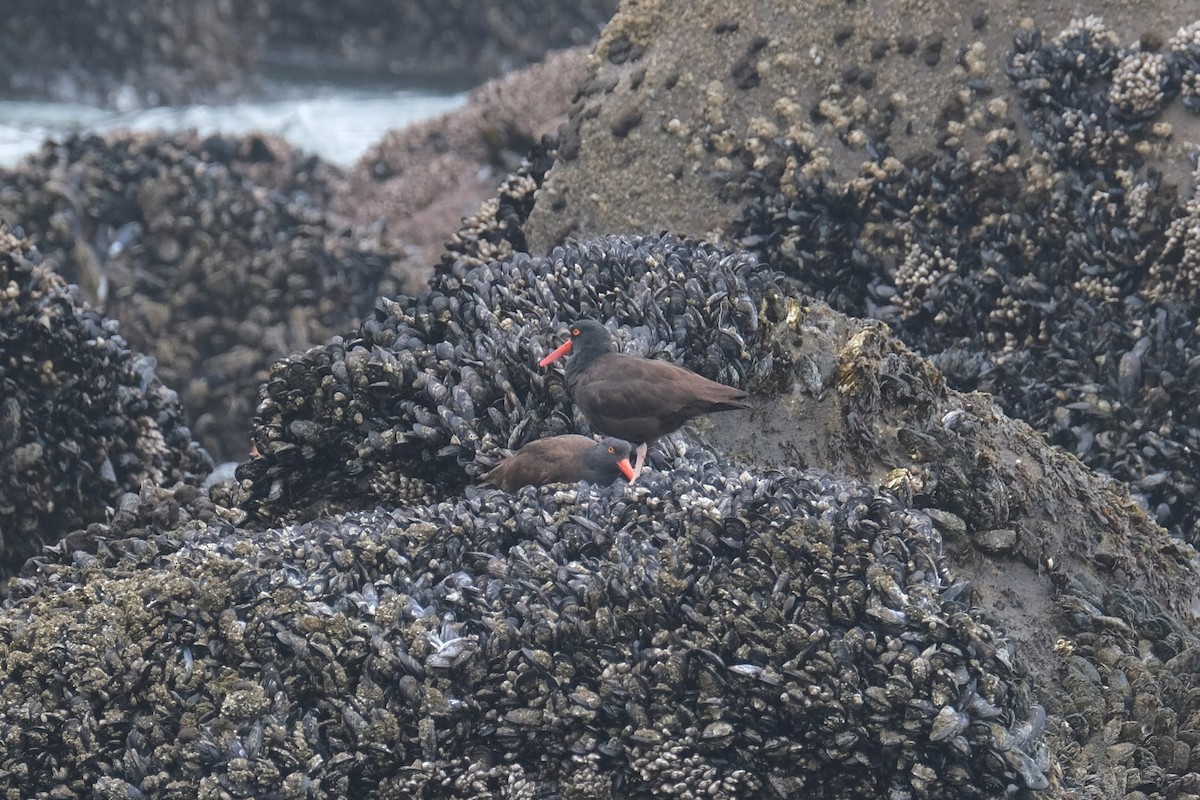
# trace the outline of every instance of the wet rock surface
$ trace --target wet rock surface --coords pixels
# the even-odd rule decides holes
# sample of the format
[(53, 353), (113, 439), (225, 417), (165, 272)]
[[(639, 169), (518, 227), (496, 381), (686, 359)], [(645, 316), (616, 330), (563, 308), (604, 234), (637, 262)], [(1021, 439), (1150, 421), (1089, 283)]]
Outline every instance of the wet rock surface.
[(58, 541), (65, 532), (103, 519), (126, 491), (138, 492), (141, 486), (198, 485), (213, 467), (208, 455), (194, 442), (175, 394), (156, 375), (153, 359), (130, 349), (113, 323), (86, 307), (76, 292), (24, 242), (0, 225), (0, 493), (0, 571), (7, 575), (44, 545)]
[(716, 4), (694, 4), (679, 13), (671, 36), (657, 35), (674, 5), (654, 2), (623, 10), (606, 31), (560, 142), (559, 156), (523, 231), (531, 252), (541, 252), (565, 236), (659, 229), (727, 236), (754, 251), (840, 310), (887, 321), (906, 343), (934, 359), (954, 389), (992, 391), (1007, 412), (1028, 422), (1090, 465), (1132, 485), (1156, 520), (1190, 543), (1200, 540), (1193, 497), (1197, 447), (1192, 375), (1199, 351), (1191, 277), (1196, 209), (1189, 142), (1200, 130), (1196, 93), (1198, 33), (1189, 9), (1163, 8), (1161, 30), (1151, 31), (1117, 4), (1097, 3), (1108, 22), (1050, 4), (1032, 21), (1005, 10), (927, 5), (884, 10), (854, 3), (831, 21), (823, 10), (762, 0), (733, 20)]
[(353, 229), (328, 210), (330, 198), (344, 180), (337, 170), (275, 139), (253, 136), (247, 138), (118, 134), (108, 138), (90, 137), (45, 144), (41, 152), (2, 176), (0, 213), (36, 242), (47, 263), (82, 288), (85, 298), (120, 324), (120, 333), (137, 349), (156, 358), (160, 377), (179, 392), (195, 433), (218, 460), (243, 459), (249, 451), (249, 420), (271, 361), (287, 353), (313, 346), (354, 325), (369, 308), (391, 272), (401, 273), (404, 256), (394, 241), (369, 231)]

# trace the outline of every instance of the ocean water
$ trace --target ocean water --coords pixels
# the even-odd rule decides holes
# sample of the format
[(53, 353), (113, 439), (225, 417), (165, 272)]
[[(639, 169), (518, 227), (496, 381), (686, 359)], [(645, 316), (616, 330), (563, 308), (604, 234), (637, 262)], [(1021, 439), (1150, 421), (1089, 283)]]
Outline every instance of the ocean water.
[(201, 105), (177, 107), (163, 107), (118, 111), (71, 103), (8, 101), (0, 99), (0, 167), (14, 167), (22, 157), (36, 151), (47, 138), (60, 139), (73, 133), (104, 133), (123, 129), (139, 131), (159, 130), (173, 132), (194, 129), (202, 134), (221, 133), (239, 135), (257, 131), (280, 135), (296, 146), (343, 167), (349, 167), (390, 129), (403, 127), (459, 107), (466, 102), (467, 92), (445, 93), (417, 90), (347, 86), (282, 84), (269, 87), (265, 98), (226, 106)]

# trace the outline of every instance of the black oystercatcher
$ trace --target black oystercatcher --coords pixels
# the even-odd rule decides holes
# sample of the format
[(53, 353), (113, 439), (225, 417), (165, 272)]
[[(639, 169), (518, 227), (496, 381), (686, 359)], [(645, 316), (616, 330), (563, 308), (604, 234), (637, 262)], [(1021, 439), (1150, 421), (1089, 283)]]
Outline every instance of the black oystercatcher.
[(566, 367), (566, 382), (573, 399), (596, 431), (637, 443), (637, 459), (633, 469), (635, 477), (640, 474), (650, 442), (679, 428), (690, 419), (713, 412), (748, 408), (746, 392), (710, 380), (687, 369), (668, 362), (628, 356), (613, 352), (613, 338), (604, 326), (593, 320), (584, 319), (570, 325), (571, 338), (538, 363), (544, 367), (569, 352), (574, 355)]
[(509, 493), (527, 485), (539, 486), (556, 482), (571, 483), (581, 481), (598, 484), (609, 485), (621, 475), (632, 481), (636, 474), (629, 463), (630, 447), (628, 443), (614, 438), (607, 438), (599, 442), (584, 436), (570, 434), (544, 438), (530, 442), (481, 478)]

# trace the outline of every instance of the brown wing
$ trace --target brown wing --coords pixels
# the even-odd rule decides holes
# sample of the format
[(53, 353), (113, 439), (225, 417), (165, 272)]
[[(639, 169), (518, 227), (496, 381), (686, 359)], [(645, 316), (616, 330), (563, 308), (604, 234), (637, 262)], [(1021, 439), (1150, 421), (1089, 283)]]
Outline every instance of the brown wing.
[(674, 430), (690, 419), (707, 413), (749, 407), (743, 401), (747, 396), (745, 392), (707, 379), (691, 371), (668, 362), (614, 355), (599, 360), (575, 383), (574, 400), (596, 428), (604, 433), (637, 442), (650, 441)]
[(572, 482), (577, 480), (583, 469), (582, 458), (584, 453), (596, 444), (593, 440), (583, 436), (571, 434), (536, 440), (525, 445), (515, 454), (484, 475), (481, 479), (511, 493), (526, 485), (538, 486), (556, 482)]

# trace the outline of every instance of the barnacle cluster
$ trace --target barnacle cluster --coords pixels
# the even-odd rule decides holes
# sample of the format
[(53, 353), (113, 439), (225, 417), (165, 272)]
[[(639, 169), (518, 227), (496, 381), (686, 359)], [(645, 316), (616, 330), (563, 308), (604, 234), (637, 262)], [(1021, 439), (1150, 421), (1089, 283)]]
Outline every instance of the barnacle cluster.
[(173, 533), (109, 540), (98, 551), (47, 561), (0, 617), (0, 773), (16, 780), (6, 797), (89, 797), (98, 774), (106, 797), (488, 798), (673, 796), (678, 797), (995, 797), (1047, 786), (1054, 763), (1040, 741), (1046, 718), (1011, 647), (973, 607), (971, 586), (953, 578), (930, 518), (863, 484), (790, 469), (753, 474), (723, 465), (711, 453), (693, 452), (678, 470), (653, 472), (633, 486), (524, 489), (516, 494), (471, 490), (452, 500), (359, 512), (263, 531), (195, 521)]
[[(1130, 485), (1155, 519), (1184, 540), (1200, 543), (1200, 511), (1193, 502), (1200, 463), (1199, 333), (1195, 325), (1200, 269), (1200, 221), (1194, 189), (1165, 178), (1154, 160), (1173, 134), (1162, 113), (1177, 99), (1196, 112), (1194, 84), (1200, 60), (1197, 24), (1182, 29), (1163, 46), (1149, 37), (1129, 48), (1097, 17), (1086, 17), (1046, 40), (1032, 24), (1017, 28), (1007, 60), (1008, 79), (1019, 106), (972, 82), (969, 50), (960, 54), (962, 85), (942, 110), (937, 150), (898, 159), (883, 138), (867, 142), (859, 176), (842, 180), (827, 167), (814, 137), (792, 128), (755, 154), (737, 234), (742, 243), (841, 311), (888, 321), (903, 341), (933, 359), (955, 389), (991, 391), (1010, 415), (1023, 419), (1090, 465)], [(1026, 139), (1013, 115), (1019, 110), (1030, 132)]]
[(1169, 50), (1179, 58), (1179, 62), (1182, 101), (1185, 107), (1192, 111), (1200, 111), (1200, 19), (1187, 26), (1180, 28), (1168, 41)]
[(116, 325), (85, 306), (76, 291), (44, 263), (28, 243), (0, 225), (0, 571), (7, 573), (33, 555), (42, 544), (57, 541), (64, 532), (103, 520), (124, 494), (148, 486), (198, 485), (213, 467), (210, 458), (193, 439), (174, 392), (163, 385), (156, 374), (154, 360), (130, 349), (117, 331)]
[(373, 303), (381, 280), (401, 257), (398, 247), (378, 237), (347, 228), (325, 209), (337, 178), (335, 170), (279, 141), (256, 136), (240, 138), (186, 134), (171, 138), (129, 133), (114, 138), (78, 137), (44, 145), (41, 151), (2, 176), (0, 214), (22, 227), (57, 270), (84, 289), (86, 299), (120, 324), (122, 335), (137, 349), (156, 358), (162, 379), (177, 389), (197, 435), (218, 460), (243, 459), (249, 448), (247, 422), (257, 401), (257, 389), (272, 361), (288, 352), (309, 347), (355, 324)]
[(419, 298), (382, 299), (356, 333), (274, 363), (252, 431), (258, 455), (237, 470), (245, 509), (269, 521), (305, 512), (307, 498), (320, 498), (322, 503), (373, 502), (383, 498), (426, 499), (440, 490), (459, 488), (495, 464), (502, 448), (515, 448), (534, 438), (586, 430), (586, 424), (568, 399), (560, 376), (537, 371), (536, 363), (559, 333), (554, 326), (585, 317), (634, 321), (622, 348), (637, 355), (660, 353), (716, 381), (747, 388), (771, 375), (773, 361), (757, 347), (760, 333), (758, 301), (774, 278), (752, 256), (668, 236), (661, 238), (603, 238), (557, 248), (549, 257), (513, 256), (510, 260), (470, 266), (465, 256), (435, 276), (429, 292)]

